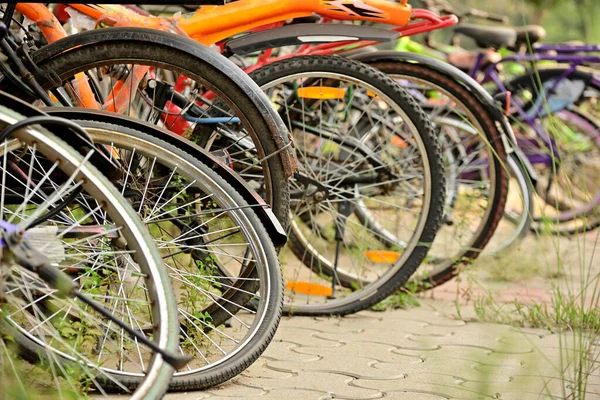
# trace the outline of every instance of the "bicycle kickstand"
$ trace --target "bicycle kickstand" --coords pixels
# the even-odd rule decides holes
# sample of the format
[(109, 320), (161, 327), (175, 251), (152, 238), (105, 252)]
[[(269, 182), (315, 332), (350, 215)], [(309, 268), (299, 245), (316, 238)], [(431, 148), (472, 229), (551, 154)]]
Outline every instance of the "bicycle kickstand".
[(339, 281), (337, 272), (339, 260), (339, 253), (344, 240), (344, 236), (347, 219), (353, 211), (353, 206), (351, 202), (347, 200), (343, 200), (338, 203), (338, 215), (335, 222), (336, 226), (335, 232), (336, 248), (335, 253), (333, 274), (331, 286), (332, 290), (331, 295), (327, 298), (332, 299), (336, 299), (336, 285)]

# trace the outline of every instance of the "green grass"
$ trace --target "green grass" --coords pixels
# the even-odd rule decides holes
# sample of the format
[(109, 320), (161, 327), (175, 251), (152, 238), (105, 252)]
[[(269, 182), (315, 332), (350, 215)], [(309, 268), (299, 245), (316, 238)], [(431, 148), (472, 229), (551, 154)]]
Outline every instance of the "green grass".
[(4, 335), (0, 340), (0, 382), (2, 386), (0, 397), (4, 400), (53, 400), (59, 398), (63, 400), (72, 400), (88, 398), (86, 394), (89, 382), (82, 378), (84, 374), (79, 368), (65, 367), (66, 376), (56, 376), (49, 365), (43, 363), (34, 365), (16, 356), (18, 352), (13, 338)]
[(398, 309), (405, 309), (415, 307), (420, 307), (420, 303), (415, 295), (417, 288), (415, 285), (410, 285), (410, 284), (388, 297), (371, 308), (374, 311), (384, 311)]

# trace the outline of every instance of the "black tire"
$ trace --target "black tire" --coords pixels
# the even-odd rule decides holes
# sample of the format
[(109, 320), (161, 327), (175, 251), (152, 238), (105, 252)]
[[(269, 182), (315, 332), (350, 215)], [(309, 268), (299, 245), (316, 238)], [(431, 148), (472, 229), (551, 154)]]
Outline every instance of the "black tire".
[(492, 147), (493, 155), (493, 172), (494, 176), (493, 197), (489, 204), (485, 219), (481, 222), (479, 231), (468, 246), (461, 250), (461, 254), (453, 257), (437, 267), (432, 274), (418, 274), (418, 281), (414, 281), (417, 290), (425, 290), (442, 284), (456, 276), (463, 265), (468, 265), (479, 256), (493, 235), (502, 217), (508, 191), (508, 173), (505, 166), (507, 156), (501, 136), (494, 119), (478, 99), (452, 77), (425, 65), (399, 61), (381, 61), (368, 63), (372, 66), (389, 75), (396, 77), (421, 80), (432, 84), (451, 95), (464, 104), (476, 119), (486, 142)]
[[(406, 250), (407, 256), (399, 261), (379, 278), (373, 281), (366, 287), (357, 289), (342, 301), (335, 300), (324, 305), (313, 306), (300, 304), (284, 304), (284, 311), (298, 315), (344, 315), (356, 312), (372, 306), (401, 288), (410, 278), (424, 259), (441, 223), (445, 194), (445, 180), (441, 155), (440, 144), (435, 135), (431, 123), (423, 111), (409, 94), (386, 75), (362, 63), (339, 57), (308, 56), (310, 57), (297, 57), (275, 63), (261, 68), (249, 75), (264, 89), (271, 82), (298, 74), (319, 72), (348, 77), (371, 86), (386, 96), (402, 110), (415, 129), (424, 146), (429, 170), (424, 172), (431, 183), (431, 191), (429, 198), (428, 211), (420, 232), (415, 234), (415, 245), (410, 250)], [(305, 246), (292, 231), (289, 235), (290, 249), (309, 267), (316, 273), (333, 276), (333, 271), (305, 251)], [(352, 286), (352, 278), (347, 278), (343, 286)]]
[[(272, 207), (273, 211), (283, 226), (286, 227), (289, 210), (289, 193), (285, 169), (281, 159), (276, 153), (281, 149), (271, 135), (273, 124), (268, 113), (258, 107), (256, 99), (252, 99), (250, 94), (241, 89), (226, 73), (209, 64), (185, 52), (161, 43), (147, 43), (141, 46), (133, 40), (112, 40), (105, 42), (99, 42), (73, 48), (66, 52), (59, 48), (53, 53), (51, 44), (42, 50), (43, 60), (35, 54), (32, 56), (41, 70), (54, 72), (64, 81), (75, 73), (89, 70), (95, 67), (109, 64), (130, 63), (135, 64), (139, 62), (179, 72), (187, 77), (198, 81), (218, 94), (236, 114), (241, 117), (261, 158), (272, 155), (261, 163), (270, 194), (265, 199)], [(45, 88), (50, 86), (46, 78), (40, 76), (36, 77)]]
[[(219, 326), (239, 311), (240, 305), (244, 305), (253, 297), (252, 293), (258, 293), (262, 284), (269, 288), (269, 296), (259, 303), (259, 309), (263, 316), (252, 336), (229, 358), (218, 361), (216, 365), (207, 365), (200, 370), (175, 372), (169, 386), (169, 390), (178, 391), (203, 389), (220, 384), (238, 375), (250, 366), (264, 351), (272, 339), (278, 326), (281, 314), (283, 294), (282, 295), (281, 274), (277, 254), (269, 236), (258, 218), (241, 195), (213, 170), (188, 154), (157, 138), (136, 130), (101, 122), (78, 120), (78, 124), (88, 131), (94, 142), (108, 144), (114, 142), (109, 138), (103, 138), (103, 130), (116, 132), (130, 138), (131, 142), (141, 139), (161, 149), (186, 161), (200, 172), (197, 177), (189, 176), (200, 182), (203, 175), (208, 176), (212, 182), (198, 184), (207, 188), (218, 186), (231, 198), (230, 202), (236, 204), (247, 218), (247, 222), (254, 232), (264, 252), (267, 272), (262, 275), (268, 277), (268, 282), (244, 280), (236, 291), (219, 305), (201, 311), (210, 313), (214, 325)], [(259, 277), (256, 265), (248, 278)], [(130, 377), (130, 384), (134, 386), (138, 380), (134, 377)], [(191, 169), (178, 162), (180, 172), (184, 168)], [(195, 364), (189, 364), (193, 370)]]

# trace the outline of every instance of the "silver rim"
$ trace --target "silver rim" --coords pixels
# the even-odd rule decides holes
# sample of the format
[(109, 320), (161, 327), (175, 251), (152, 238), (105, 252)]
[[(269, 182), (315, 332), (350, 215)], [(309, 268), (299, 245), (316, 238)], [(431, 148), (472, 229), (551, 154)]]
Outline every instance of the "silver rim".
[[(202, 203), (211, 200), (217, 204), (222, 211), (216, 210), (203, 215), (209, 226), (229, 223), (242, 232), (234, 237), (241, 237), (240, 242), (230, 243), (231, 235), (223, 245), (211, 236), (212, 243), (204, 245), (198, 245), (194, 248), (210, 251), (221, 264), (228, 264), (229, 270), (235, 271), (235, 266), (231, 265), (239, 254), (247, 252), (232, 246), (245, 246), (250, 254), (244, 254), (244, 258), (254, 263), (258, 276), (254, 278), (236, 277), (232, 271), (229, 279), (252, 280), (260, 282), (259, 291), (253, 295), (258, 301), (259, 305), (255, 311), (243, 304), (236, 305), (240, 310), (239, 314), (228, 312), (233, 326), (229, 328), (222, 325), (218, 327), (210, 327), (210, 333), (203, 332), (209, 327), (210, 321), (197, 317), (197, 311), (193, 307), (187, 308), (182, 300), (182, 292), (186, 290), (197, 291), (198, 296), (205, 296), (207, 301), (224, 304), (231, 302), (202, 283), (211, 279), (210, 275), (190, 274), (189, 266), (185, 266), (174, 257), (188, 245), (181, 244), (187, 234), (157, 237), (157, 244), (164, 256), (171, 280), (180, 298), (179, 313), (182, 324), (180, 335), (190, 342), (188, 347), (179, 346), (179, 352), (194, 356), (193, 361), (186, 366), (186, 370), (177, 372), (173, 376), (186, 376), (199, 373), (222, 365), (238, 355), (258, 334), (265, 321), (277, 311), (269, 307), (268, 300), (275, 289), (271, 285), (272, 279), (263, 245), (256, 231), (240, 206), (223, 188), (201, 170), (178, 155), (154, 143), (136, 137), (134, 143), (130, 135), (111, 130), (86, 127), (88, 132), (95, 142), (113, 146), (125, 157), (133, 152), (142, 157), (145, 164), (155, 168), (162, 166), (169, 168), (169, 182), (179, 179), (184, 180), (178, 188), (199, 188), (205, 195), (201, 195)], [(165, 190), (168, 184), (154, 191), (160, 195), (153, 197), (152, 204), (163, 204), (158, 207), (153, 207), (150, 213), (142, 213), (142, 221), (150, 226), (158, 224), (157, 219), (165, 215), (164, 209), (170, 197)], [(194, 337), (183, 326), (187, 324), (188, 329), (194, 329), (202, 338), (195, 343)], [(210, 234), (226, 236), (231, 233), (230, 227)], [(136, 174), (129, 170), (130, 163), (124, 161), (127, 175), (132, 176)], [(148, 185), (141, 183), (147, 191)], [(166, 254), (176, 254), (168, 258)], [(142, 195), (145, 199), (151, 196)]]
[[(345, 87), (353, 87), (353, 96), (361, 89), (367, 97), (367, 91), (372, 100), (367, 104), (376, 107), (375, 101), (381, 101), (380, 107), (389, 107), (387, 114), (392, 112), (397, 119), (393, 123), (403, 124), (404, 128), (410, 132), (410, 140), (414, 141), (411, 148), (418, 154), (419, 166), (425, 173), (417, 178), (422, 179), (421, 184), (422, 196), (420, 200), (422, 205), (416, 218), (415, 226), (410, 228), (410, 238), (405, 241), (406, 245), (401, 254), (388, 268), (355, 293), (343, 293), (346, 297), (328, 301), (320, 304), (305, 304), (291, 300), (286, 305), (291, 312), (318, 309), (323, 310), (331, 309), (363, 299), (373, 293), (402, 267), (417, 245), (426, 223), (429, 211), (428, 206), (431, 202), (431, 179), (429, 162), (424, 144), (414, 125), (402, 109), (380, 90), (361, 80), (347, 75), (317, 71), (294, 74), (272, 81), (262, 87), (263, 91), (271, 94), (281, 84), (288, 82), (303, 82), (311, 78), (323, 80), (330, 79), (344, 83)], [(292, 216), (290, 228), (301, 243), (306, 252), (333, 271), (332, 257), (323, 254), (323, 250), (315, 248), (315, 240), (311, 240), (307, 237), (294, 214), (298, 215), (302, 203), (298, 203), (295, 210), (292, 204)], [(386, 121), (385, 117), (369, 113), (365, 107), (356, 121), (360, 120), (365, 115), (371, 122), (371, 116), (379, 120), (373, 126), (381, 125), (381, 121)], [(295, 138), (296, 148), (299, 158), (307, 160), (311, 158), (304, 153), (302, 139)], [(318, 179), (318, 175), (305, 163), (300, 170), (313, 178)], [(367, 147), (375, 133), (368, 132), (359, 139)], [(291, 278), (296, 281), (301, 267), (304, 272), (309, 268), (302, 266), (293, 271)], [(360, 191), (364, 186), (359, 188), (357, 184), (354, 188), (354, 201), (361, 196)], [(391, 135), (405, 138), (406, 132), (394, 129)], [(342, 265), (339, 272), (351, 277), (357, 273), (349, 273), (343, 269), (348, 265)], [(284, 264), (284, 279), (289, 283), (289, 273), (286, 277), (286, 268), (290, 267)], [(337, 199), (326, 203), (333, 210)], [(324, 166), (321, 162), (320, 168), (327, 168), (332, 160), (328, 160)], [(328, 188), (334, 192), (337, 188), (335, 184), (331, 184)], [(300, 189), (292, 181), (291, 190)], [(311, 283), (317, 280), (316, 275), (309, 277)], [(379, 239), (379, 244), (374, 250), (384, 248)], [(359, 164), (355, 162), (347, 165), (355, 164), (354, 171)], [(339, 177), (335, 177), (332, 182), (339, 181)], [(364, 229), (365, 225), (354, 223)], [(342, 167), (335, 165), (337, 169), (342, 170), (343, 162)], [(328, 212), (322, 208), (319, 213)], [(290, 131), (294, 132), (294, 127), (289, 127)], [(345, 260), (353, 264), (355, 260)], [(316, 136), (323, 140), (322, 134)], [(380, 144), (375, 150), (381, 150)], [(327, 187), (327, 182), (320, 181)], [(353, 151), (346, 147), (347, 152)], [(287, 290), (288, 297), (291, 291)], [(367, 229), (371, 235), (372, 230)], [(368, 200), (373, 202), (373, 197)], [(352, 172), (352, 168), (347, 169)]]
[[(133, 212), (99, 172), (73, 150), (66, 148), (51, 135), (28, 127), (14, 135), (22, 141), (5, 142), (2, 151), (4, 161), (2, 179), (3, 184), (11, 172), (6, 169), (10, 148), (20, 149), (17, 160), (27, 167), (27, 182), (32, 182), (34, 173), (39, 179), (37, 186), (26, 184), (24, 201), (12, 211), (9, 219), (24, 221), (44, 212), (52, 202), (65, 197), (80, 185), (89, 196), (77, 199), (82, 208), (60, 213), (49, 224), (41, 227), (64, 227), (60, 233), (49, 234), (46, 230), (41, 237), (44, 241), (40, 248), (55, 257), (54, 262), (64, 265), (74, 269), (83, 291), (96, 300), (105, 302), (114, 315), (120, 315), (134, 327), (144, 326), (151, 327), (143, 334), (152, 334), (156, 344), (165, 349), (172, 348), (175, 319), (169, 316), (171, 290), (160, 277), (164, 276), (155, 247), (149, 247), (148, 237)], [(151, 382), (145, 381), (134, 394), (139, 398), (157, 392), (156, 381), (162, 381), (162, 387), (172, 370), (158, 357), (123, 334), (122, 330), (92, 314), (76, 300), (59, 298), (53, 289), (46, 289), (35, 276), (20, 272), (11, 276), (12, 294), (16, 304), (21, 304), (20, 308), (5, 310), (12, 325), (30, 340), (43, 348), (44, 357), (55, 362), (60, 367), (67, 359), (77, 363), (92, 382), (97, 382), (99, 377), (127, 391), (111, 374), (119, 375), (123, 372), (116, 369), (103, 369), (98, 366), (110, 360), (125, 369), (140, 369)], [(92, 220), (106, 230), (71, 240), (67, 239), (82, 222)], [(128, 245), (123, 250), (101, 251), (108, 246), (105, 238), (119, 232)], [(28, 216), (27, 203), (34, 198), (46, 198), (46, 203)], [(134, 282), (151, 290), (149, 297), (140, 298), (130, 286)], [(70, 174), (70, 178), (60, 184), (54, 182), (49, 174), (60, 170)], [(102, 345), (93, 357), (88, 347), (77, 347), (80, 339)], [(42, 183), (51, 185), (55, 192), (48, 197), (41, 190)], [(99, 284), (105, 285), (117, 287), (116, 292), (100, 292)], [(40, 306), (53, 306), (51, 321)], [(14, 123), (16, 119), (2, 114), (5, 123)], [(64, 249), (64, 254), (49, 251), (52, 246)], [(119, 279), (111, 284), (107, 277), (114, 274)], [(2, 192), (2, 211), (6, 211), (4, 200), (7, 191)], [(48, 160), (52, 163), (47, 169), (43, 162)], [(30, 312), (25, 313), (23, 307), (29, 305)], [(133, 345), (132, 353), (124, 350)], [(27, 153), (22, 150), (24, 145), (29, 147)], [(88, 325), (96, 327), (91, 332)], [(74, 389), (73, 382), (67, 382)], [(46, 319), (35, 323), (40, 318)]]

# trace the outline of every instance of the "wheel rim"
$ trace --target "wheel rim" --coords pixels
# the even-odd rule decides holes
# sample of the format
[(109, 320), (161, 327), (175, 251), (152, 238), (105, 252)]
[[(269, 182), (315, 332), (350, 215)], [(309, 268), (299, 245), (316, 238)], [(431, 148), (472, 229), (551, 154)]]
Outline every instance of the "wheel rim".
[[(286, 285), (287, 306), (293, 312), (301, 312), (305, 310), (329, 310), (363, 299), (373, 293), (402, 267), (415, 248), (423, 230), (429, 210), (423, 205), (410, 228), (411, 233), (406, 241), (406, 247), (394, 253), (401, 253), (393, 262), (386, 262), (386, 268), (380, 273), (375, 272), (378, 278), (367, 280), (359, 277), (363, 273), (354, 271), (374, 269), (371, 265), (361, 269), (354, 260), (347, 258), (342, 268), (338, 265), (338, 277), (343, 274), (346, 278), (360, 285), (344, 292), (343, 298), (329, 299), (322, 295), (312, 298), (308, 296), (300, 297), (305, 294), (296, 290), (296, 282), (319, 288), (329, 285), (318, 273), (325, 270), (325, 265), (331, 271), (335, 262), (329, 250), (323, 245), (317, 249), (316, 242), (322, 239), (312, 226), (308, 232), (300, 225), (304, 224), (297, 217), (303, 206), (308, 210), (312, 225), (323, 225), (325, 221), (317, 221), (326, 213), (335, 214), (336, 204), (345, 201), (357, 203), (355, 195), (365, 198), (361, 192), (367, 185), (362, 186), (357, 184), (345, 190), (344, 196), (349, 196), (349, 193), (354, 192), (350, 199), (341, 200), (339, 192), (331, 200), (327, 199), (316, 214), (310, 211), (305, 202), (292, 200), (292, 213), (290, 225), (290, 234), (301, 244), (303, 254), (296, 254), (302, 263), (307, 264), (306, 255), (311, 259), (313, 271), (309, 276), (304, 276), (310, 269), (299, 265), (290, 268), (288, 257), (284, 255), (287, 263), (284, 263), (284, 278)], [(388, 114), (393, 114), (398, 125), (404, 124), (405, 132), (400, 129), (393, 129), (389, 137), (398, 137), (407, 143), (412, 143), (409, 149), (418, 153), (420, 163), (418, 167), (427, 172), (417, 178), (422, 179), (420, 189), (423, 193), (419, 200), (424, 204), (431, 204), (431, 181), (429, 165), (424, 145), (413, 124), (402, 109), (380, 90), (361, 80), (347, 75), (322, 71), (313, 71), (304, 73), (298, 73), (274, 80), (261, 87), (279, 108), (280, 114), (290, 115), (289, 107), (282, 105), (282, 99), (287, 97), (285, 86), (292, 87), (296, 85), (295, 92), (312, 87), (304, 84), (312, 80), (320, 82), (314, 87), (336, 88), (332, 92), (342, 89), (353, 100), (362, 95), (362, 99), (368, 99), (367, 106), (372, 106), (377, 99), (390, 108)], [(341, 137), (353, 136), (351, 131), (337, 130), (341, 125), (335, 118), (317, 126), (322, 129), (319, 133), (308, 132), (312, 129), (303, 129), (301, 134), (297, 123), (292, 125), (292, 119), (287, 118), (296, 146), (296, 150), (301, 163), (300, 172), (323, 185), (327, 190), (335, 192), (341, 176), (332, 174), (331, 179), (322, 178), (328, 174), (319, 174), (316, 167), (322, 170), (329, 168), (342, 171), (345, 162), (356, 169), (360, 162), (351, 156), (357, 151), (355, 147), (338, 143), (340, 152), (350, 154), (346, 160), (332, 167), (332, 156), (325, 162), (306, 162), (313, 159), (305, 145), (309, 136), (317, 137), (323, 142), (319, 149), (322, 155), (327, 153), (328, 136), (332, 131)], [(384, 144), (377, 145), (374, 139), (378, 133), (367, 132), (367, 134), (357, 137), (363, 146), (370, 147), (376, 152), (384, 153)], [(312, 111), (325, 117), (328, 110), (322, 111), (326, 107), (334, 107), (345, 108), (339, 102), (337, 106), (325, 105), (321, 102), (318, 107), (313, 104)], [(349, 216), (346, 220), (345, 235), (348, 235), (348, 226), (361, 227), (361, 223)], [(371, 250), (378, 250), (383, 248), (381, 237), (371, 244)], [(297, 179), (291, 183), (291, 192), (303, 190)], [(307, 111), (302, 113), (300, 125), (305, 125), (309, 118)], [(300, 108), (304, 109), (310, 101), (305, 102), (303, 97), (299, 97)], [(356, 121), (360, 121), (367, 112), (367, 108), (363, 108)], [(375, 115), (381, 122), (386, 119), (374, 112), (369, 112), (371, 116)], [(349, 263), (355, 263), (353, 272), (344, 267)], [(340, 282), (336, 289), (338, 294), (345, 290)], [(345, 245), (349, 255), (353, 245)], [(353, 294), (351, 289), (361, 289)], [(374, 202), (372, 196), (366, 202)], [(315, 264), (318, 264), (318, 270), (314, 272)], [(351, 174), (352, 168), (344, 170)], [(323, 121), (323, 119), (314, 117), (315, 120)], [(328, 256), (323, 256), (324, 252), (329, 252)], [(350, 233), (355, 237), (359, 236), (354, 233)], [(309, 90), (307, 98), (311, 98)], [(380, 122), (374, 122), (375, 127)], [(324, 128), (328, 133), (322, 133)], [(350, 133), (345, 136), (343, 132)]]
[[(69, 206), (42, 226), (40, 249), (53, 257), (50, 261), (64, 267), (81, 285), (81, 291), (89, 297), (110, 304), (114, 315), (119, 302), (128, 310), (128, 322), (137, 326), (149, 326), (148, 332), (157, 340), (157, 346), (170, 350), (169, 319), (156, 320), (160, 315), (169, 316), (169, 308), (166, 303), (166, 288), (158, 277), (155, 260), (145, 258), (150, 252), (143, 231), (130, 231), (127, 227), (133, 227), (138, 222), (124, 222), (133, 214), (125, 211), (113, 192), (102, 190), (107, 185), (98, 179), (99, 173), (72, 156), (45, 133), (29, 130), (27, 135), (16, 133), (21, 141), (4, 142), (2, 153), (4, 159), (2, 181), (6, 182), (8, 155), (19, 151), (12, 172), (24, 172), (22, 184), (27, 194), (21, 206), (16, 206), (11, 213), (11, 219), (24, 221), (36, 214), (28, 214), (26, 203), (32, 198), (47, 196), (41, 191), (54, 189), (64, 197), (76, 186), (84, 188), (83, 194), (74, 201), (75, 207)], [(7, 323), (27, 340), (41, 346), (43, 354), (36, 354), (60, 366), (67, 360), (80, 367), (80, 373), (98, 387), (103, 380), (128, 391), (128, 387), (110, 374), (123, 375), (123, 371), (114, 368), (104, 369), (99, 365), (115, 361), (114, 354), (122, 355), (116, 360), (121, 368), (133, 368), (162, 378), (163, 362), (153, 358), (153, 353), (125, 335), (122, 329), (103, 321), (78, 301), (57, 296), (55, 290), (49, 288), (35, 276), (12, 269), (9, 294), (22, 307), (11, 310), (3, 309)], [(151, 287), (152, 295), (140, 297), (135, 294), (135, 287)], [(60, 170), (70, 171), (73, 182), (54, 173)], [(112, 291), (105, 287), (115, 273), (118, 281), (111, 283), (119, 288)], [(114, 240), (119, 241), (119, 231), (123, 236), (127, 247), (115, 247)], [(75, 391), (80, 385), (71, 381), (67, 373), (66, 383)], [(124, 355), (124, 349), (130, 345), (134, 347), (133, 356)], [(96, 354), (88, 345), (101, 343)], [(6, 190), (19, 190), (17, 183)], [(55, 158), (54, 162), (45, 158), (45, 154)], [(118, 332), (121, 337), (120, 341), (113, 338)], [(145, 384), (141, 391), (148, 391), (149, 387)], [(102, 252), (102, 247), (115, 250)], [(24, 183), (37, 181), (36, 186)], [(59, 229), (49, 233), (51, 226)], [(3, 205), (7, 192), (3, 190)], [(92, 231), (78, 228), (92, 227)], [(134, 360), (139, 357), (139, 365)]]
[[(254, 298), (260, 298), (256, 311), (244, 304), (237, 304), (240, 313), (232, 312), (228, 314), (232, 320), (232, 327), (226, 327), (221, 324), (213, 327), (209, 319), (204, 320), (198, 316), (206, 313), (212, 304), (203, 304), (199, 309), (189, 305), (192, 295), (199, 297), (227, 302), (227, 298), (220, 298), (214, 287), (206, 289), (196, 279), (210, 280), (210, 273), (207, 269), (204, 275), (177, 260), (177, 253), (188, 246), (179, 244), (188, 234), (164, 234), (167, 228), (163, 227), (158, 243), (159, 250), (163, 252), (166, 265), (180, 300), (179, 311), (182, 325), (180, 335), (186, 338), (185, 345), (180, 345), (180, 352), (194, 356), (194, 360), (182, 371), (178, 371), (173, 375), (182, 377), (203, 372), (215, 368), (233, 359), (246, 349), (247, 345), (259, 335), (266, 320), (271, 318), (277, 311), (267, 302), (276, 288), (270, 286), (274, 279), (266, 266), (268, 262), (260, 240), (244, 213), (230, 196), (207, 176), (203, 175), (206, 179), (201, 182), (195, 180), (194, 187), (205, 193), (211, 193), (211, 201), (217, 203), (224, 212), (217, 209), (209, 214), (204, 214), (209, 226), (233, 224), (242, 231), (241, 235), (227, 236), (229, 233), (213, 231), (209, 234), (223, 236), (222, 241), (215, 241), (214, 236), (207, 236), (210, 248), (216, 248), (213, 252), (217, 263), (227, 265), (227, 270), (235, 277), (233, 273), (236, 269), (232, 264), (240, 254), (254, 265), (256, 277), (240, 277), (231, 279), (254, 280), (261, 284)], [(153, 143), (138, 139), (133, 146), (130, 136), (113, 130), (90, 128), (83, 123), (94, 142), (113, 146), (123, 154), (131, 152), (134, 147), (137, 153), (147, 158), (147, 165), (177, 167), (180, 182), (174, 192), (189, 185), (192, 179), (188, 172), (193, 168), (196, 174), (202, 174), (186, 160), (170, 152), (165, 159), (165, 149)], [(142, 220), (151, 228), (158, 223), (152, 219), (162, 213), (154, 209), (151, 213), (141, 212)], [(168, 199), (170, 195), (163, 195), (164, 190), (160, 189), (161, 196), (148, 204), (166, 203), (161, 199)], [(191, 334), (194, 330), (198, 332), (199, 340)], [(156, 161), (159, 155), (163, 161)], [(196, 248), (203, 248), (203, 245), (197, 245)], [(149, 176), (149, 170), (143, 172)], [(238, 247), (243, 245), (247, 250)], [(238, 237), (244, 237), (235, 242)], [(145, 176), (140, 180), (145, 181)]]

